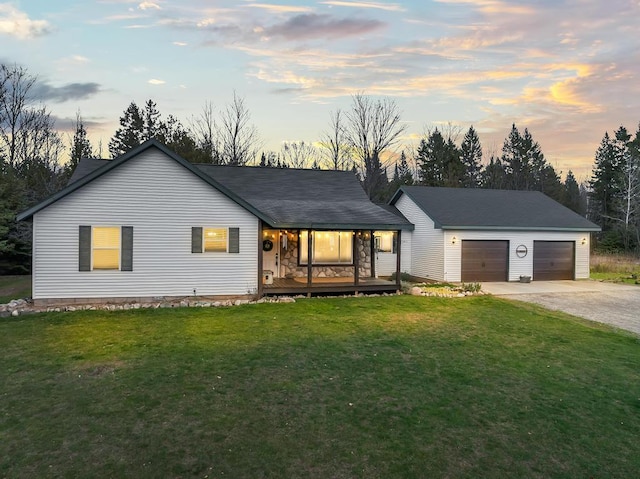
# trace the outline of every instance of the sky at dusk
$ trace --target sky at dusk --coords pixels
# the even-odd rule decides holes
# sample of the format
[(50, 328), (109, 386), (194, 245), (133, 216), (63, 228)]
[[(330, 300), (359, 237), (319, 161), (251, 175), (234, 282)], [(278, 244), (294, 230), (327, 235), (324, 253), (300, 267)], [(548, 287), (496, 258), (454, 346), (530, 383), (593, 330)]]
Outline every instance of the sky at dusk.
[(450, 124), (466, 131), (471, 124), (477, 129), (486, 155), (499, 152), (513, 122), (522, 131), (527, 127), (551, 164), (564, 175), (571, 168), (580, 181), (590, 175), (594, 153), (605, 131), (613, 132), (621, 123), (634, 132), (640, 120), (640, 0), (577, 1), (425, 0), (391, 2), (343, 0), (270, 2), (213, 0), (83, 1), (26, 0), (0, 3), (0, 62), (22, 66), (40, 79), (38, 93), (54, 115), (58, 130), (69, 130), (79, 109), (95, 147), (101, 139), (104, 155), (123, 112), (132, 100), (140, 106), (149, 98), (154, 100), (163, 116), (173, 114), (185, 124), (210, 101), (218, 110), (227, 106), (235, 92), (244, 99), (267, 150), (279, 151), (283, 141), (315, 142), (328, 127), (331, 111), (349, 108), (354, 93), (389, 97), (396, 102), (408, 127), (403, 142), (415, 146), (427, 129)]

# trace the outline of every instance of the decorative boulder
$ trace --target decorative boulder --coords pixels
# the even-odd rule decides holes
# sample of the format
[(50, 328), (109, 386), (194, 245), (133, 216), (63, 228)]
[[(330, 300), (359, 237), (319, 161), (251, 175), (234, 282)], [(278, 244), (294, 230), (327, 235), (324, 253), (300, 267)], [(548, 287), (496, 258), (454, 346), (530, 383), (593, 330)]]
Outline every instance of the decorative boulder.
[(415, 286), (411, 288), (410, 293), (412, 295), (417, 296), (421, 296), (422, 294), (423, 293), (421, 288), (416, 286)]

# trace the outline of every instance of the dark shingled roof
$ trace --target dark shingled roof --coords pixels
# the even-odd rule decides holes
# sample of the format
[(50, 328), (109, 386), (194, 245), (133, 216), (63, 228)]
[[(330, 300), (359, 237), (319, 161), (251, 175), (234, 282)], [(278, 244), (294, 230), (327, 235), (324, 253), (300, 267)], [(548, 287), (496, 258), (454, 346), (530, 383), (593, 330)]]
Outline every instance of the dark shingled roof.
[(82, 158), (78, 163), (69, 180), (68, 181), (67, 185), (71, 184), (85, 176), (91, 173), (95, 170), (99, 168), (108, 164), (111, 160), (101, 159), (90, 159)]
[(525, 191), (428, 187), (421, 186), (402, 186), (389, 203), (394, 205), (403, 193), (411, 199), (433, 220), (437, 228), (448, 229), (505, 230), (587, 231), (599, 231), (600, 227), (538, 191)]
[(272, 226), (291, 228), (336, 228), (345, 227), (366, 229), (374, 225), (381, 229), (413, 227), (407, 220), (371, 202), (352, 172), (339, 171), (222, 166), (197, 164), (196, 167), (235, 193), (276, 222)]
[(82, 159), (70, 179), (66, 188), (41, 203), (18, 215), (18, 219), (26, 219), (38, 211), (121, 164), (148, 148), (156, 147), (214, 187), (273, 227), (286, 228), (343, 229), (378, 229), (382, 230), (413, 229), (413, 225), (402, 216), (371, 202), (353, 173), (340, 171), (221, 166), (205, 164), (194, 165), (189, 163), (154, 140), (149, 141), (115, 160)]

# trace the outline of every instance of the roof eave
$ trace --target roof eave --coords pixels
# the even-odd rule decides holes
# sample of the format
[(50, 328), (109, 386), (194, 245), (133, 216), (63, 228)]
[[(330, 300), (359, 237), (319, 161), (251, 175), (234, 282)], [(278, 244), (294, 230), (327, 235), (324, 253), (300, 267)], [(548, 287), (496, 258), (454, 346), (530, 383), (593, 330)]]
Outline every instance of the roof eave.
[(405, 194), (426, 216), (434, 222), (435, 228), (439, 228), (442, 226), (438, 220), (418, 201), (412, 196), (410, 192), (406, 190), (402, 185), (393, 196), (388, 204), (395, 205), (401, 194)]
[(266, 222), (270, 226), (274, 228), (285, 229), (300, 229), (323, 230), (340, 230), (344, 231), (349, 230), (387, 230), (391, 231), (402, 230), (414, 230), (414, 225), (410, 224), (391, 224), (349, 223), (322, 223), (280, 222)]
[(508, 230), (515, 231), (545, 231), (568, 232), (597, 232), (602, 231), (600, 227), (542, 227), (529, 226), (525, 227), (507, 226), (481, 226), (459, 225), (441, 225), (439, 228), (443, 230), (465, 230), (488, 231), (504, 231)]

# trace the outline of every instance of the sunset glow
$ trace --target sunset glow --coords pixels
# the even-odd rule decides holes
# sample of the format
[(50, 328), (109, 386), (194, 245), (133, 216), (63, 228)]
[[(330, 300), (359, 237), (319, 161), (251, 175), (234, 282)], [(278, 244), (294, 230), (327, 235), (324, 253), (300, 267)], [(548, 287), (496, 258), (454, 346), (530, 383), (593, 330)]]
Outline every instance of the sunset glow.
[(498, 152), (513, 123), (532, 132), (550, 163), (564, 174), (571, 168), (581, 180), (590, 175), (594, 152), (605, 131), (612, 131), (622, 124), (633, 130), (640, 120), (640, 40), (636, 32), (640, 3), (624, 0), (605, 2), (511, 2), (498, 0), (362, 1), (241, 1), (103, 0), (94, 2), (33, 0), (28, 2), (0, 2), (0, 62), (20, 65), (39, 77), (41, 98), (57, 120), (56, 128), (69, 132), (79, 109), (94, 145), (103, 144), (103, 157), (122, 113), (132, 100), (139, 105), (152, 98), (163, 115), (174, 115), (186, 125), (200, 113), (206, 101), (223, 110), (235, 93), (244, 98), (266, 149), (278, 151), (283, 141), (317, 142), (329, 123), (330, 111), (349, 108), (353, 93), (387, 96), (396, 101), (408, 126), (404, 144), (411, 146), (427, 129), (444, 124), (477, 129), (486, 152)]

